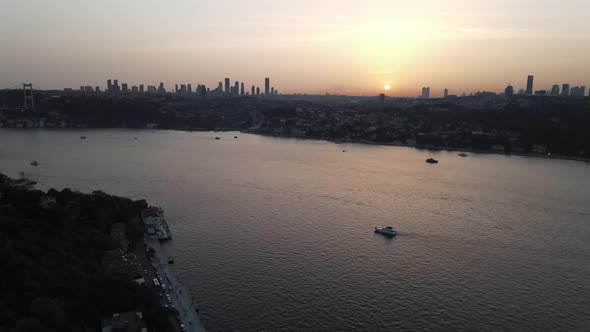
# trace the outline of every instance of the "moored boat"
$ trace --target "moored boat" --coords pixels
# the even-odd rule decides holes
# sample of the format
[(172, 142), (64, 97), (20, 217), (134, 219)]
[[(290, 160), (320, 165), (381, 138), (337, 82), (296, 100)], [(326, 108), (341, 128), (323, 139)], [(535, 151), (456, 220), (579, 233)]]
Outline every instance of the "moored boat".
[(437, 164), (438, 162), (438, 160), (432, 158), (428, 158), (427, 160), (426, 158), (426, 162), (432, 164)]

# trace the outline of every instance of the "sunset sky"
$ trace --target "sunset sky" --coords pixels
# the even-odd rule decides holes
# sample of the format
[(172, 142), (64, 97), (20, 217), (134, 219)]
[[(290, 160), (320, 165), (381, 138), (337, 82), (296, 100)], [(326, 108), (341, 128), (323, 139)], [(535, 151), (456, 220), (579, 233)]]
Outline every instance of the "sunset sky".
[(203, 83), (213, 88), (225, 77), (262, 87), (266, 76), (281, 93), (336, 93), (374, 95), (383, 92), (384, 85), (391, 84), (389, 95), (414, 96), (419, 94), (422, 86), (431, 86), (432, 95), (440, 95), (446, 86), (452, 94), (482, 90), (502, 91), (509, 82), (517, 88), (524, 88), (527, 74), (535, 74), (535, 89), (549, 89), (552, 84), (590, 85), (590, 1), (574, 0), (563, 2), (551, 0), (491, 1), (456, 0), (388, 1), (317, 0), (281, 1), (277, 0), (155, 1), (20, 0), (3, 2), (0, 14), (0, 88), (7, 88), (28, 81), (43, 89), (100, 85), (104, 88), (107, 78), (116, 78), (131, 85), (165, 82), (168, 89), (175, 83)]

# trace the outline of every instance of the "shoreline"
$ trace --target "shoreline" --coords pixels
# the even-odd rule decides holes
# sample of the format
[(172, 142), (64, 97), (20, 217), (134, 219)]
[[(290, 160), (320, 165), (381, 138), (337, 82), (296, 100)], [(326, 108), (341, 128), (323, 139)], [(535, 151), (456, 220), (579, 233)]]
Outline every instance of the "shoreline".
[[(375, 142), (363, 140), (343, 140), (332, 138), (309, 136), (282, 134), (279, 135), (271, 133), (241, 130), (240, 133), (280, 138), (288, 138), (317, 140), (334, 143), (335, 144), (357, 144), (383, 146), (388, 146), (412, 148), (419, 150), (446, 151), (451, 152), (467, 152), (481, 154), (487, 154), (511, 156), (531, 157), (536, 158), (560, 160), (580, 161), (581, 162), (590, 163), (590, 158), (573, 157), (558, 155), (548, 155), (528, 153), (511, 153), (488, 150), (484, 150), (464, 148), (429, 146), (414, 145), (380, 142)], [(220, 132), (228, 132), (226, 131), (217, 131)]]
[(158, 271), (159, 275), (166, 280), (171, 297), (176, 309), (181, 317), (187, 331), (200, 332), (206, 331), (197, 312), (197, 308), (194, 306), (193, 297), (188, 289), (180, 282), (178, 277), (168, 267), (167, 259), (163, 257), (160, 242), (156, 239), (145, 238), (150, 247), (154, 249), (156, 261), (152, 263), (154, 268)]
[(557, 160), (563, 160), (576, 161), (590, 163), (590, 158), (577, 157), (560, 155), (549, 155), (530, 153), (502, 152), (491, 150), (484, 150), (468, 148), (433, 146), (411, 145), (401, 143), (385, 142), (376, 142), (364, 140), (343, 140), (334, 138), (315, 136), (308, 136), (285, 134), (278, 134), (237, 129), (229, 130), (204, 130), (200, 129), (196, 130), (176, 128), (164, 128), (160, 129), (109, 127), (97, 127), (95, 128), (0, 128), (0, 129), (19, 130), (34, 130), (38, 129), (59, 131), (63, 129), (76, 130), (82, 131), (89, 130), (121, 129), (130, 130), (140, 130), (163, 131), (168, 130), (172, 131), (193, 132), (213, 132), (218, 133), (237, 132), (254, 135), (279, 138), (292, 138), (306, 140), (316, 140), (335, 143), (336, 144), (357, 144), (383, 146), (390, 146), (412, 148), (419, 150), (446, 151), (451, 152), (467, 152), (481, 154), (486, 154), (527, 157)]

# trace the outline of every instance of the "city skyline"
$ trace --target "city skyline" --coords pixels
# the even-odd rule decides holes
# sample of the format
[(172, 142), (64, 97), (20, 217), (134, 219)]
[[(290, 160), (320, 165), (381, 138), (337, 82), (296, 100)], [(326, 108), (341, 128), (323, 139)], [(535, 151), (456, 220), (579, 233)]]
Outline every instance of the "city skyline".
[(214, 88), (221, 77), (233, 76), (262, 87), (261, 77), (270, 76), (280, 83), (282, 93), (378, 95), (386, 84), (392, 88), (386, 94), (393, 96), (418, 96), (423, 85), (431, 87), (433, 96), (442, 95), (445, 88), (452, 94), (491, 91), (501, 92), (511, 83), (516, 91), (527, 88), (522, 78), (534, 72), (536, 88), (549, 89), (554, 85), (589, 86), (590, 70), (584, 65), (590, 53), (590, 3), (574, 0), (575, 9), (548, 1), (526, 1), (516, 4), (505, 0), (485, 5), (462, 0), (450, 6), (427, 0), (419, 4), (407, 4), (397, 1), (371, 1), (369, 5), (337, 4), (333, 0), (320, 3), (305, 1), (294, 4), (257, 1), (248, 4), (227, 0), (212, 4), (199, 4), (188, 1), (158, 3), (106, 1), (100, 4), (73, 2), (49, 3), (31, 0), (6, 4), (0, 16), (0, 28), (7, 33), (0, 34), (0, 41), (6, 50), (0, 66), (0, 87), (10, 87), (23, 82), (32, 82), (44, 89), (74, 88), (80, 85), (103, 86), (106, 77), (130, 77), (135, 83), (163, 82), (168, 86), (180, 82), (198, 82)]

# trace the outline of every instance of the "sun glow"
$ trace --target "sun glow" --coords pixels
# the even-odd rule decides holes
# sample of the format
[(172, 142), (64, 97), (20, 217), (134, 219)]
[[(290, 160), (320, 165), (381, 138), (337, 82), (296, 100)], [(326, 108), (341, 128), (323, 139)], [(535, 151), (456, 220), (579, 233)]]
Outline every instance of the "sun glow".
[(391, 88), (392, 87), (388, 84), (387, 83), (384, 87), (385, 90), (389, 91)]

